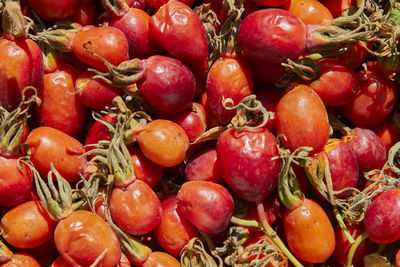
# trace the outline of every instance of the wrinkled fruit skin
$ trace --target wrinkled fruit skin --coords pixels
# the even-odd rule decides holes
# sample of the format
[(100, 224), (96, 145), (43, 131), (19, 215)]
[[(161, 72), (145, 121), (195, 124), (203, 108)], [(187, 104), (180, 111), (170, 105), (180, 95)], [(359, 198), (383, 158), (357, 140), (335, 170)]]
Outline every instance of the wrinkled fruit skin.
[[(106, 249), (108, 250), (105, 256), (100, 262), (104, 267), (113, 267), (119, 263), (121, 256), (121, 250), (117, 236), (111, 228), (102, 218), (95, 214), (88, 211), (81, 210), (74, 212), (67, 218), (59, 222), (54, 233), (54, 238), (57, 249), (66, 261), (73, 266), (90, 266), (100, 255)], [(85, 254), (81, 252), (85, 250)]]
[(381, 169), (385, 163), (387, 159), (386, 149), (381, 140), (374, 132), (368, 129), (356, 127), (351, 133), (343, 137), (343, 140), (347, 142), (352, 148), (357, 158), (358, 164), (360, 171), (367, 172), (374, 169)]
[(175, 0), (171, 0), (162, 6), (149, 20), (149, 27), (151, 35), (161, 47), (162, 47), (170, 54), (190, 67), (203, 71), (208, 71), (208, 44), (206, 32), (201, 21), (194, 11), (187, 5)]
[(239, 29), (238, 36), (238, 41), (245, 54), (256, 59), (276, 64), (285, 61), (289, 58), (291, 59), (296, 58), (304, 51), (306, 40), (306, 29), (304, 23), (294, 15), (288, 11), (279, 9), (264, 9), (252, 13), (243, 20)]
[(238, 196), (248, 201), (261, 201), (271, 193), (275, 188), (277, 184), (281, 165), (281, 160), (272, 158), (279, 155), (275, 136), (266, 129), (261, 128), (255, 129), (246, 129), (239, 132), (232, 128), (223, 132), (219, 138), (217, 144), (217, 155), (219, 170), (223, 178)]
[(142, 95), (149, 105), (158, 111), (167, 114), (172, 114), (177, 113), (189, 108), (191, 105), (195, 90), (195, 79), (191, 70), (178, 60), (170, 57), (155, 55), (145, 60), (146, 68), (146, 78), (138, 83), (138, 88)]
[(191, 181), (183, 184), (177, 195), (178, 201), (178, 207), (184, 216), (198, 229), (206, 233), (217, 233), (223, 231), (227, 226), (233, 211), (233, 198), (227, 189), (221, 185), (205, 181)]

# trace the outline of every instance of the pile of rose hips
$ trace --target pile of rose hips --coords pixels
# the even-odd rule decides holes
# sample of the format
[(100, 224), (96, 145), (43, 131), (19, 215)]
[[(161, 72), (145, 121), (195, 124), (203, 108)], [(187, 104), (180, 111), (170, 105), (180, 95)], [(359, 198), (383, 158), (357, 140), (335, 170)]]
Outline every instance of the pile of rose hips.
[(104, 267), (123, 266), (311, 266), (375, 266), (400, 265), (400, 168), (400, 118), (397, 110), (400, 64), (398, 48), (399, 4), (394, 1), (361, 0), (99, 0), (0, 0), (2, 35), (0, 39), (0, 197), (1, 216), (0, 266), (100, 266)]

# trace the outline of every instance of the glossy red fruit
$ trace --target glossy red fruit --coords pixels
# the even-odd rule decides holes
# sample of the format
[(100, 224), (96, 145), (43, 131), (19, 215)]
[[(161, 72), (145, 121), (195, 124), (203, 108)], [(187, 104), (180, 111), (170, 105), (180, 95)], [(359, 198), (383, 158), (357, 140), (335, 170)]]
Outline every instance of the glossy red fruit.
[(121, 17), (116, 17), (111, 19), (111, 26), (115, 27), (121, 30), (125, 35), (128, 41), (129, 45), (129, 52), (130, 58), (139, 58), (143, 59), (151, 56), (155, 54), (160, 50), (154, 41), (150, 33), (149, 26), (149, 21), (150, 17), (147, 13), (142, 10), (135, 8), (130, 8), (128, 12)]
[(186, 64), (192, 69), (196, 69), (202, 71), (208, 71), (208, 43), (206, 33), (201, 21), (194, 11), (187, 5), (175, 0), (170, 0), (157, 11), (150, 19), (149, 24), (150, 32), (158, 44), (164, 48), (169, 54)]
[[(11, 207), (21, 203), (28, 198), (31, 192), (33, 183), (33, 179), (32, 174), (30, 170), (27, 165), (19, 161), (20, 156), (14, 157), (6, 157), (0, 156), (0, 167), (2, 171), (0, 175), (0, 207)], [(21, 166), (21, 170), (18, 166), (19, 162)]]
[(128, 42), (123, 32), (114, 27), (104, 26), (106, 27), (95, 27), (77, 33), (73, 41), (72, 49), (77, 58), (90, 66), (102, 71), (109, 71), (105, 65), (104, 62), (84, 49), (83, 45), (88, 42), (92, 44), (87, 44), (86, 48), (101, 56), (112, 64), (115, 65), (119, 65), (120, 63), (129, 59), (129, 49)]
[(294, 59), (301, 55), (305, 49), (306, 37), (306, 29), (304, 23), (294, 15), (288, 11), (280, 9), (272, 9), (259, 10), (247, 16), (242, 22), (238, 34), (238, 41), (245, 54), (253, 58), (266, 62), (278, 64), (289, 58)]
[(286, 238), (290, 249), (296, 257), (304, 261), (312, 263), (320, 263), (325, 261), (333, 254), (335, 247), (335, 237), (333, 228), (326, 213), (319, 204), (309, 199), (305, 198), (300, 206), (294, 209), (287, 209), (284, 214), (283, 220)]
[[(338, 225), (334, 226), (336, 244), (335, 246), (335, 250), (332, 257), (336, 262), (342, 266), (346, 264), (347, 258), (351, 245), (340, 226)], [(363, 257), (374, 252), (375, 246), (368, 238), (360, 244), (354, 254), (352, 264), (355, 266), (363, 266)], [(352, 224), (348, 223), (347, 228), (351, 236), (355, 239), (364, 232), (362, 224)]]
[(145, 157), (138, 147), (134, 146), (128, 150), (129, 151), (132, 161), (134, 168), (134, 173), (136, 178), (144, 182), (152, 188), (156, 186), (162, 178), (162, 176), (165, 168), (151, 161)]
[(85, 150), (81, 143), (72, 137), (56, 129), (42, 126), (31, 131), (25, 143), (29, 145), (30, 152), (31, 154), (30, 159), (42, 177), (47, 177), (48, 172), (51, 170), (51, 164), (53, 164), (55, 168), (67, 181), (72, 182), (76, 181), (80, 179), (79, 173), (84, 173), (85, 168), (87, 161), (86, 156), (83, 156)]
[(315, 91), (321, 99), (325, 105), (330, 106), (342, 106), (350, 102), (354, 96), (358, 93), (360, 89), (357, 85), (357, 80), (354, 71), (347, 66), (343, 63), (336, 59), (324, 59), (317, 62), (318, 67), (320, 72), (320, 77), (312, 82), (310, 83), (310, 87)]
[(350, 134), (347, 135), (342, 138), (344, 141), (349, 143), (356, 155), (360, 171), (367, 172), (374, 169), (381, 169), (387, 160), (387, 156), (385, 147), (379, 137), (372, 131), (368, 129), (356, 127), (356, 128), (352, 130)]
[(181, 127), (185, 131), (188, 136), (190, 142), (193, 142), (205, 132), (207, 124), (206, 119), (206, 113), (204, 108), (201, 104), (193, 102), (192, 107), (186, 110), (176, 114), (169, 116), (167, 116), (169, 120), (173, 121)]
[(327, 25), (331, 23), (333, 19), (332, 15), (328, 8), (323, 5), (320, 1), (316, 0), (289, 0), (282, 8), (292, 13), (296, 16), (306, 24), (318, 24)]
[(170, 255), (164, 252), (157, 252), (155, 251), (150, 254), (145, 263), (142, 264), (141, 267), (180, 267), (181, 265), (179, 261), (177, 259)]
[(279, 155), (275, 136), (265, 128), (245, 129), (241, 131), (236, 131), (233, 127), (223, 132), (219, 138), (217, 144), (217, 155), (219, 171), (226, 182), (238, 196), (248, 201), (261, 201), (269, 195), (275, 188), (277, 184), (281, 165), (281, 160), (273, 158)]
[(1, 221), (2, 237), (11, 245), (18, 248), (33, 248), (43, 244), (52, 239), (57, 222), (53, 219), (44, 206), (40, 201), (28, 201), (16, 206), (10, 210), (2, 217)]
[(195, 80), (192, 72), (182, 63), (178, 60), (170, 57), (155, 55), (145, 60), (146, 70), (145, 79), (137, 83), (138, 88), (146, 102), (158, 111), (167, 114), (174, 114), (189, 108), (191, 105), (195, 90)]
[(140, 180), (136, 180), (125, 188), (115, 188), (111, 196), (109, 205), (112, 218), (117, 225), (126, 232), (133, 235), (143, 235), (152, 231), (161, 221), (162, 207), (160, 201), (154, 191), (144, 182)]
[(207, 77), (206, 88), (208, 102), (210, 110), (219, 120), (223, 124), (228, 123), (237, 112), (234, 110), (227, 110), (222, 103), (223, 99), (231, 98), (236, 106), (243, 98), (244, 98), (253, 92), (253, 77), (247, 64), (236, 56), (232, 54), (227, 54), (218, 59), (211, 67)]
[(27, 86), (32, 86), (37, 89), (41, 88), (43, 81), (43, 76), (44, 70), (42, 53), (39, 46), (33, 41), (28, 39), (19, 41), (15, 41), (9, 40), (3, 37), (4, 38), (0, 38), (0, 61), (0, 105), (1, 105), (8, 110), (14, 110), (18, 105), (20, 103), (23, 89)]
[(29, 4), (36, 13), (40, 17), (45, 20), (50, 21), (59, 21), (64, 20), (73, 16), (77, 9), (81, 1), (77, 0), (54, 1), (48, 0), (29, 0)]
[(59, 130), (73, 137), (79, 137), (82, 133), (85, 126), (87, 114), (87, 110), (80, 100), (79, 96), (75, 92), (75, 82), (78, 74), (75, 68), (68, 65), (65, 65), (53, 73), (44, 74), (44, 80), (43, 85), (38, 95), (42, 101), (40, 106), (35, 109), (35, 116), (40, 126), (48, 126)]
[[(91, 212), (83, 210), (79, 210), (74, 212), (67, 218), (59, 222), (55, 230), (54, 239), (58, 250), (62, 257), (72, 266), (89, 266), (94, 263), (97, 258), (106, 250), (107, 251), (100, 264), (105, 267), (113, 267), (119, 263), (121, 256), (121, 250), (118, 238), (112, 229), (102, 218)], [(85, 250), (85, 254), (81, 252)]]
[(223, 231), (227, 226), (233, 211), (233, 198), (227, 189), (221, 185), (205, 181), (191, 181), (183, 184), (179, 191), (177, 196), (178, 202), (178, 207), (184, 216), (199, 230), (208, 233), (217, 233)]
[(277, 134), (284, 134), (287, 139), (281, 139), (283, 145), (292, 151), (300, 147), (305, 146), (313, 148), (313, 152), (320, 152), (326, 143), (329, 137), (330, 129), (327, 112), (323, 103), (317, 94), (310, 87), (303, 85), (299, 85), (284, 95), (279, 102), (276, 109), (277, 117)]
[(392, 243), (400, 239), (400, 223), (398, 219), (400, 215), (400, 189), (392, 189), (385, 192), (371, 203), (365, 214), (364, 222), (364, 226), (365, 230), (372, 242), (379, 244), (387, 244)]
[(217, 156), (217, 152), (215, 147), (210, 147), (208, 148), (202, 149), (196, 152), (190, 159), (187, 163), (185, 169), (185, 175), (187, 181), (207, 181), (222, 184), (223, 180), (218, 169)]
[(84, 104), (88, 108), (96, 110), (102, 110), (106, 107), (112, 107), (112, 101), (115, 97), (123, 94), (123, 90), (119, 88), (107, 84), (99, 79), (92, 79), (94, 73), (89, 71), (85, 71), (79, 75), (79, 76), (76, 80), (76, 91), (79, 92), (78, 94), (80, 102)]
[(182, 213), (178, 208), (178, 200), (176, 195), (170, 195), (165, 197), (162, 201), (162, 215), (160, 224), (155, 228), (154, 233), (157, 241), (164, 250), (174, 256), (179, 256), (182, 249), (191, 239), (199, 235), (198, 231), (182, 214)]
[(374, 70), (360, 70), (357, 74), (358, 89), (359, 93), (346, 105), (343, 107), (342, 112), (344, 116), (357, 126), (370, 127), (375, 127), (382, 123), (389, 115), (392, 111), (397, 101), (397, 90), (394, 82), (384, 75)]
[(137, 8), (145, 11), (147, 8), (147, 4), (145, 0), (125, 0), (126, 3), (129, 7), (133, 8)]

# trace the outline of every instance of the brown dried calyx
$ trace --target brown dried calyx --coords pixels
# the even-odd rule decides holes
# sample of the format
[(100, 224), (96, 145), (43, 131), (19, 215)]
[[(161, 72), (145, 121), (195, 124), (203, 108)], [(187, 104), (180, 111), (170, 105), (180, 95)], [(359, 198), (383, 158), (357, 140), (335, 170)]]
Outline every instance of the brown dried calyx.
[(73, 40), (76, 34), (81, 30), (79, 26), (75, 23), (69, 22), (59, 22), (47, 29), (43, 29), (35, 34), (34, 35), (30, 34), (29, 37), (34, 40), (40, 43), (44, 43), (49, 46), (54, 50), (58, 52), (65, 53), (72, 52), (72, 46)]
[(256, 99), (256, 95), (249, 95), (241, 100), (236, 106), (231, 98), (222, 99), (222, 103), (225, 109), (230, 110), (236, 110), (236, 115), (232, 119), (230, 125), (234, 127), (238, 131), (242, 130), (246, 128), (261, 128), (265, 126), (269, 119), (274, 119), (274, 114), (267, 111), (260, 101)]
[[(211, 4), (203, 4), (195, 10), (202, 22), (207, 34), (209, 46), (209, 65), (212, 65), (224, 52), (232, 52), (239, 47), (236, 43), (238, 30), (241, 22), (241, 17), (244, 10), (243, 5), (243, 0), (223, 0), (222, 3), (223, 7), (227, 10), (227, 14), (228, 18), (221, 24), (218, 19), (216, 14), (211, 9)], [(220, 30), (218, 34), (215, 27), (216, 27), (220, 27)]]
[(112, 64), (105, 59), (101, 56), (96, 53), (90, 48), (94, 45), (90, 41), (83, 44), (83, 48), (90, 54), (95, 56), (104, 62), (109, 71), (110, 72), (102, 72), (92, 68), (87, 69), (97, 75), (93, 75), (92, 79), (99, 79), (110, 85), (117, 87), (122, 87), (124, 88), (133, 84), (145, 78), (146, 74), (146, 65), (144, 61), (137, 58), (125, 61), (116, 66)]
[(7, 156), (14, 156), (20, 153), (21, 140), (25, 126), (29, 117), (29, 110), (31, 106), (35, 104), (40, 106), (41, 100), (37, 96), (37, 90), (33, 87), (29, 86), (23, 89), (22, 95), (22, 99), (18, 107), (14, 110), (10, 112), (5, 109), (4, 107), (0, 106), (0, 154)]
[(124, 15), (129, 11), (129, 7), (125, 0), (101, 0), (101, 3), (105, 11), (107, 11), (111, 16), (116, 17), (120, 17)]
[(2, 26), (5, 38), (12, 40), (22, 40), (28, 38), (28, 33), (31, 27), (32, 27), (32, 23), (27, 23), (23, 15), (19, 2), (14, 2), (9, 0), (4, 2), (4, 8), (2, 14)]

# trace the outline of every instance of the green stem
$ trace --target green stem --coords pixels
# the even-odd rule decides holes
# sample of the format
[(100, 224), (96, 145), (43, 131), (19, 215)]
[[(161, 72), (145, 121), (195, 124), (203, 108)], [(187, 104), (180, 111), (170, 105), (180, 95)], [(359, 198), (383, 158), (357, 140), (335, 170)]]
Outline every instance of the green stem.
[(293, 264), (294, 266), (299, 267), (303, 267), (303, 266), (294, 256), (286, 247), (285, 245), (276, 233), (271, 227), (268, 222), (265, 213), (264, 206), (262, 202), (258, 202), (257, 205), (257, 209), (261, 222), (262, 225), (265, 232), (273, 241), (278, 247), (288, 258)]
[(333, 210), (337, 221), (339, 225), (347, 239), (350, 243), (351, 244), (353, 244), (355, 241), (353, 237), (351, 235), (347, 227), (344, 222), (342, 217), (337, 207), (333, 207)]
[(236, 224), (241, 226), (256, 227), (263, 228), (262, 224), (254, 220), (246, 220), (242, 219), (232, 216), (230, 220), (231, 223)]
[(364, 232), (364, 233), (357, 237), (355, 241), (350, 248), (347, 258), (346, 265), (346, 267), (351, 267), (352, 265), (353, 258), (356, 251), (359, 246), (364, 240), (368, 238), (368, 236), (366, 232)]

